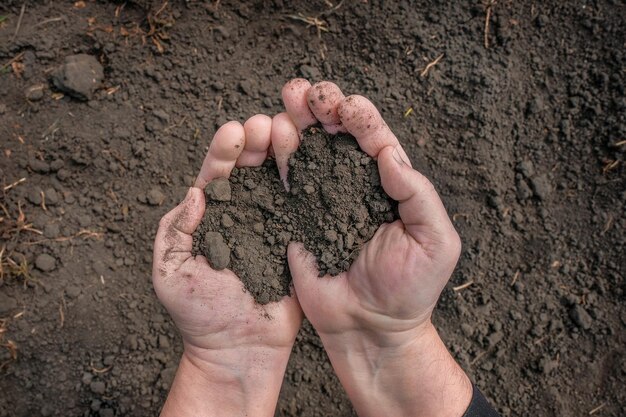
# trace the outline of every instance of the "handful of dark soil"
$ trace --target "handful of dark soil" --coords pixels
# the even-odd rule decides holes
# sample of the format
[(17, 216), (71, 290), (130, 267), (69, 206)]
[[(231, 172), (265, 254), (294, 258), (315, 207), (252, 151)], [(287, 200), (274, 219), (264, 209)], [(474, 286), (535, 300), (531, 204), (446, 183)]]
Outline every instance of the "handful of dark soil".
[(258, 303), (263, 304), (278, 300), (289, 293), (290, 278), (287, 260), (287, 245), (292, 241), (304, 242), (305, 248), (316, 256), (321, 276), (328, 274), (335, 275), (347, 270), (365, 242), (370, 239), (381, 224), (397, 219), (397, 204), (387, 196), (381, 186), (376, 162), (359, 149), (355, 139), (348, 135), (329, 135), (316, 127), (305, 131), (301, 146), (290, 160), (289, 181), (291, 189), (288, 194), (279, 178), (276, 162), (268, 160), (260, 167), (234, 169), (229, 180), (221, 178), (212, 181), (205, 190), (207, 199), (205, 216), (195, 233), (193, 254), (204, 254), (214, 269), (229, 268), (238, 275)]

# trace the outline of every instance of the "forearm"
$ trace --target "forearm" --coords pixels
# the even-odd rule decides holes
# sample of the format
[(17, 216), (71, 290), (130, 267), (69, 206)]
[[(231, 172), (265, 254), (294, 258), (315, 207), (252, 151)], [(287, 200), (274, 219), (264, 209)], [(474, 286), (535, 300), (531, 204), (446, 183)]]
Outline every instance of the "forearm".
[(196, 355), (185, 352), (182, 357), (173, 383), (160, 417), (204, 417), (273, 416), (289, 355), (289, 351), (283, 353), (261, 348), (251, 348), (244, 356), (236, 352), (203, 352), (200, 358)]
[(458, 417), (463, 415), (472, 397), (472, 386), (470, 380), (449, 353), (433, 326), (429, 324), (418, 336), (410, 338), (400, 346), (382, 347), (371, 344), (364, 338), (360, 338), (358, 343), (354, 344), (331, 337), (322, 337), (334, 368), (360, 417), (387, 415), (399, 416)]

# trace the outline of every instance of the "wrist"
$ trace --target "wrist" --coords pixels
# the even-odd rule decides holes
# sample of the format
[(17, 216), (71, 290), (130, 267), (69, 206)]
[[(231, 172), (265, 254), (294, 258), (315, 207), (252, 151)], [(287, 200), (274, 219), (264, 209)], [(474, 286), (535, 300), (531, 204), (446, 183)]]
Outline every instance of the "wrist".
[(290, 351), (282, 348), (254, 347), (214, 350), (196, 349), (186, 346), (167, 400), (162, 411), (162, 416), (204, 416), (208, 417), (219, 416), (273, 416)]
[(413, 416), (462, 416), (471, 400), (472, 388), (470, 380), (449, 353), (432, 324), (428, 321), (417, 328), (385, 335), (379, 333), (373, 334), (361, 331), (340, 335), (320, 335), (335, 370), (352, 401), (360, 417), (382, 415)]

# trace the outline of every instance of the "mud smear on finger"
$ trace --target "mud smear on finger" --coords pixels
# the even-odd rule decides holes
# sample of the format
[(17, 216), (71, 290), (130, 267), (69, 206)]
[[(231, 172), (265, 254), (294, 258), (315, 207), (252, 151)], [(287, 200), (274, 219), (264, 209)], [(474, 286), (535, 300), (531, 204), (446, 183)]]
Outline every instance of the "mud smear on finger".
[(311, 128), (304, 132), (302, 144), (290, 160), (289, 180), (292, 190), (288, 193), (284, 190), (274, 161), (268, 160), (262, 166), (235, 169), (229, 179), (216, 179), (206, 187), (207, 203), (204, 219), (194, 235), (194, 255), (205, 255), (215, 269), (229, 268), (239, 276), (246, 288), (260, 304), (276, 301), (289, 293), (290, 278), (287, 261), (287, 247), (290, 242), (303, 242), (306, 249), (315, 255), (321, 277), (327, 274), (336, 275), (347, 270), (366, 242), (371, 239), (380, 225), (397, 219), (397, 204), (386, 195), (381, 186), (376, 162), (359, 149), (355, 139), (348, 135), (330, 135), (317, 128)]

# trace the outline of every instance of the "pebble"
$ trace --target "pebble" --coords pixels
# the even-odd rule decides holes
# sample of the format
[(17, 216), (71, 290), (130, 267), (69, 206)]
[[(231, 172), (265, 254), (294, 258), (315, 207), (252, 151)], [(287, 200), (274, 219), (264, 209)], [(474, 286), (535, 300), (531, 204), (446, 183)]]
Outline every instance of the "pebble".
[(44, 272), (48, 272), (54, 270), (56, 266), (56, 259), (50, 255), (45, 253), (37, 256), (35, 260), (35, 266), (40, 270)]
[(147, 201), (150, 205), (155, 206), (161, 205), (165, 199), (165, 195), (163, 193), (158, 187), (153, 187), (148, 193), (146, 197), (147, 197)]
[(304, 192), (309, 195), (314, 193), (315, 192), (315, 188), (313, 186), (309, 185), (305, 185), (303, 188)]
[(25, 94), (26, 98), (30, 101), (37, 101), (41, 100), (44, 96), (44, 92), (45, 86), (44, 84), (36, 84), (26, 89)]
[(158, 343), (159, 347), (165, 349), (169, 349), (171, 345), (170, 344), (168, 337), (162, 334), (158, 336)]
[(529, 178), (533, 176), (535, 172), (533, 163), (529, 160), (524, 160), (518, 164), (517, 169), (520, 172), (527, 178)]
[(230, 262), (230, 249), (224, 240), (223, 236), (218, 232), (207, 232), (204, 240), (206, 247), (206, 251), (205, 255), (213, 269), (218, 270), (226, 269)]
[(42, 203), (42, 199), (41, 190), (37, 188), (30, 188), (28, 191), (27, 198), (31, 203), (35, 205), (39, 205)]
[(94, 56), (83, 54), (66, 56), (63, 64), (55, 70), (52, 76), (52, 81), (56, 88), (80, 100), (91, 100), (95, 91), (100, 85), (104, 78), (104, 74), (103, 67)]
[(593, 321), (593, 319), (581, 305), (577, 304), (569, 311), (570, 317), (577, 326), (585, 330), (590, 329)]
[(222, 225), (226, 228), (230, 228), (230, 227), (234, 226), (234, 222), (230, 215), (229, 215), (226, 213), (225, 212), (222, 216), (221, 221)]
[(205, 193), (208, 199), (215, 201), (231, 201), (231, 188), (229, 180), (225, 178), (218, 178), (211, 181), (207, 186), (205, 190)]
[(54, 205), (58, 204), (59, 200), (60, 200), (58, 192), (53, 188), (47, 188), (44, 192), (46, 205)]
[(550, 182), (546, 174), (542, 174), (536, 176), (532, 178), (531, 183), (535, 196), (541, 200), (546, 200), (550, 195), (552, 191), (552, 187)]

